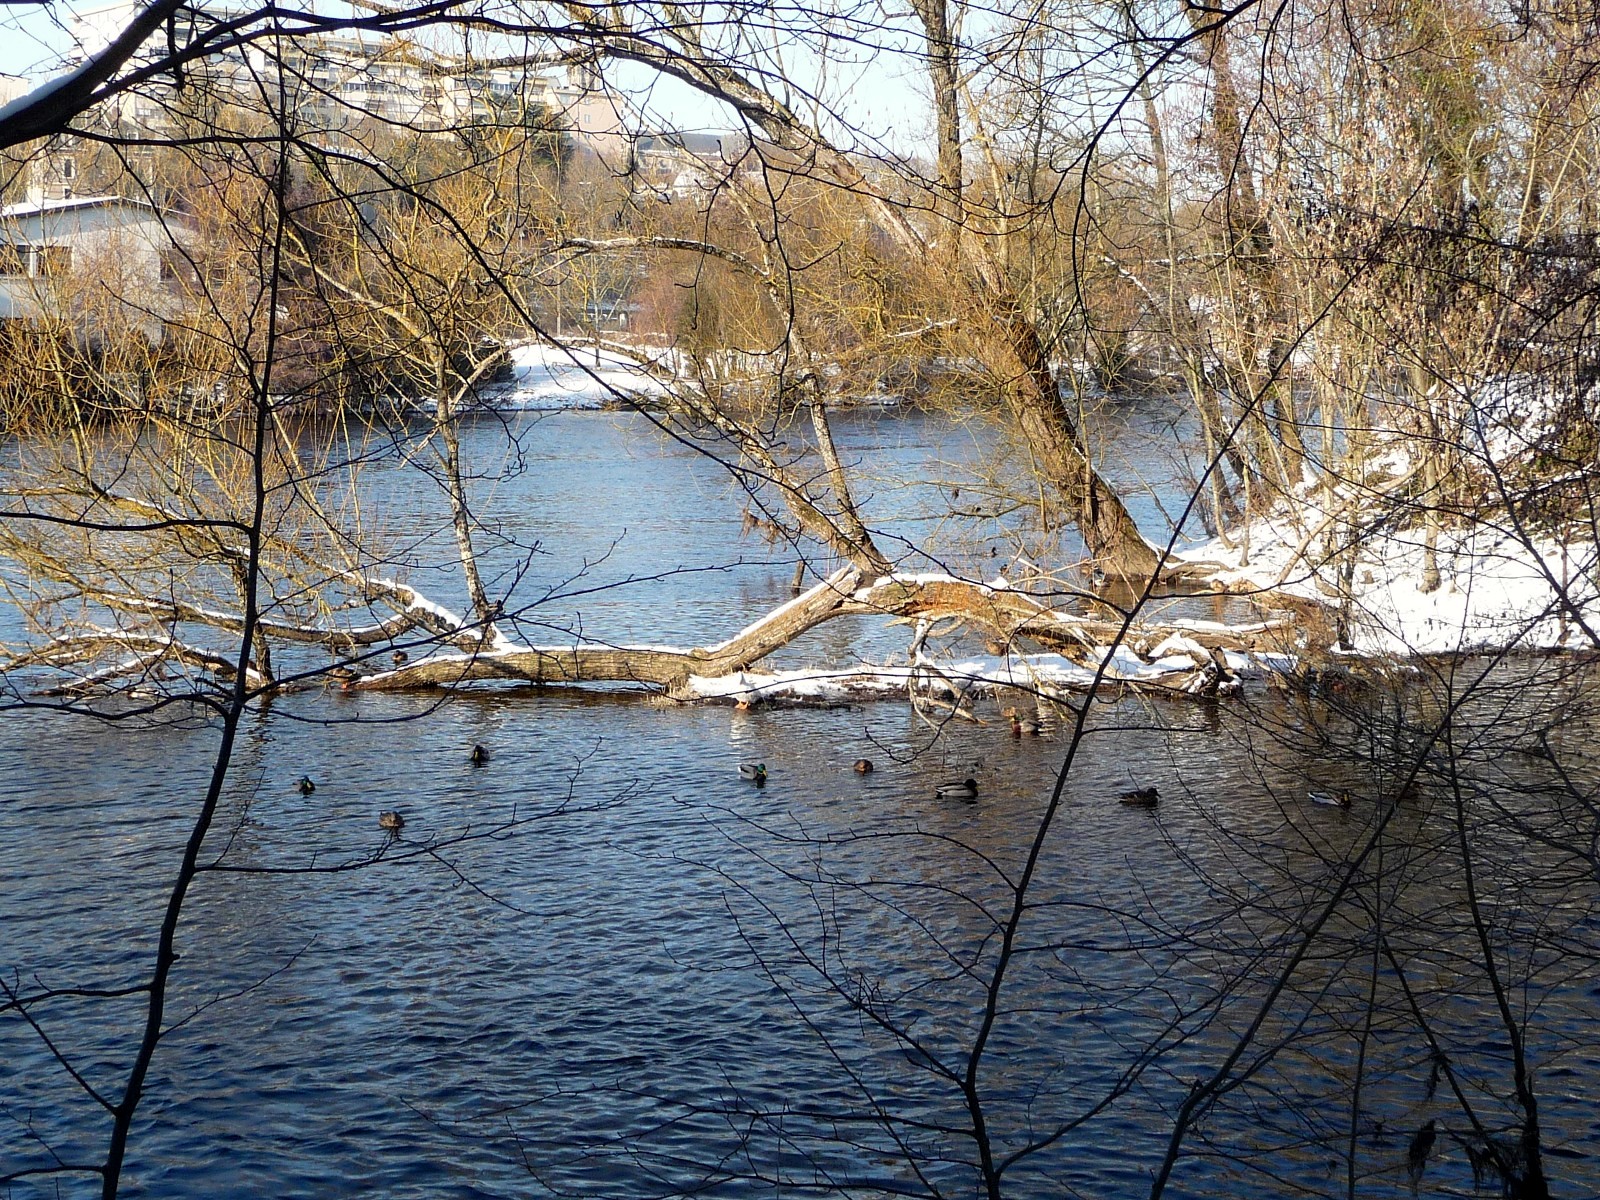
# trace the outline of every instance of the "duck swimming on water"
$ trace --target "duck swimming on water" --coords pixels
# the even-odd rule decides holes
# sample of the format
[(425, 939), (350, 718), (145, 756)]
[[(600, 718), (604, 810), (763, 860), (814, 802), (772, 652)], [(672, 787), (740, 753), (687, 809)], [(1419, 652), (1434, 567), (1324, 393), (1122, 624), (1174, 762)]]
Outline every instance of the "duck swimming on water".
[(858, 774), (865, 774), (872, 773), (874, 769), (874, 765), (871, 760), (864, 758), (855, 761), (853, 768)]
[(752, 764), (739, 764), (738, 771), (741, 778), (763, 786), (767, 780), (767, 772), (764, 763)]
[(396, 835), (403, 830), (405, 823), (404, 816), (397, 811), (384, 811), (380, 813), (378, 821), (379, 827), (390, 832), (391, 834)]
[(315, 792), (316, 786), (309, 776), (303, 775), (296, 783), (297, 789), (302, 796), (307, 796)]
[(469, 754), (469, 760), (474, 767), (484, 767), (490, 760), (490, 752), (481, 744), (475, 744)]
[(1023, 736), (1038, 736), (1042, 730), (1042, 725), (1037, 716), (1024, 717), (1017, 707), (1006, 707), (1001, 714), (1011, 720), (1010, 731), (1014, 738), (1019, 738)]
[(977, 795), (978, 787), (975, 779), (970, 777), (960, 781), (950, 781), (939, 783), (936, 787), (936, 795), (941, 798), (972, 798)]
[(1155, 808), (1159, 801), (1159, 790), (1153, 786), (1148, 788), (1137, 788), (1119, 793), (1118, 798), (1120, 804), (1127, 806), (1145, 808)]

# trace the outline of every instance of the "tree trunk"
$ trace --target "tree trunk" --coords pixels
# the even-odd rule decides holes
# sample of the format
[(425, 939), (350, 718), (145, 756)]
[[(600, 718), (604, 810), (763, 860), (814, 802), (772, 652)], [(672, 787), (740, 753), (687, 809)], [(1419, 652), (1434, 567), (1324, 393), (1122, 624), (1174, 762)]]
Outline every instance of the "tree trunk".
[(443, 444), (442, 458), (454, 532), (474, 622), (478, 626), (483, 645), (490, 645), (499, 633), (494, 626), (495, 607), (491, 604), (483, 584), (472, 540), (472, 518), (462, 474), (460, 448), (455, 409), (456, 394), (450, 383), (448, 358), (443, 345), (435, 347), (435, 428)]
[[(1059, 495), (1065, 515), (1077, 525), (1091, 555), (1108, 575), (1132, 582), (1151, 579), (1163, 562), (1160, 554), (1142, 536), (1117, 494), (1096, 472), (1075, 422), (1066, 408), (1037, 331), (988, 250), (963, 239), (960, 277), (952, 282), (971, 290), (999, 355), (1010, 359), (1006, 399), (1035, 457)], [(827, 180), (871, 205), (880, 218), (880, 230), (911, 257), (927, 257), (931, 246), (903, 209), (882, 194), (851, 159), (834, 148), (785, 105), (726, 64), (710, 57), (688, 29), (683, 31), (684, 49), (670, 53), (636, 39), (614, 41), (607, 49), (617, 58), (637, 60), (730, 104), (783, 154), (808, 165), (813, 177)], [(959, 150), (958, 93), (949, 73), (939, 73), (945, 85), (933, 103), (949, 122), (945, 136), (943, 170), (956, 171), (950, 148)], [(575, 5), (573, 11), (587, 21), (590, 11)], [(946, 201), (952, 198), (947, 187), (941, 190)], [(948, 28), (942, 40), (949, 46)]]
[[(1257, 485), (1268, 484), (1267, 493), (1255, 487), (1259, 503), (1269, 504), (1274, 496), (1296, 483), (1303, 469), (1303, 446), (1288, 381), (1281, 377), (1288, 370), (1287, 349), (1279, 333), (1284, 322), (1283, 285), (1276, 262), (1273, 231), (1255, 184), (1253, 168), (1245, 141), (1246, 121), (1240, 92), (1232, 71), (1225, 22), (1212, 10), (1190, 5), (1185, 12), (1191, 27), (1206, 49), (1213, 85), (1210, 128), (1211, 147), (1221, 180), (1224, 268), (1219, 280), (1223, 289), (1234, 294), (1230, 380), (1237, 404), (1245, 409), (1245, 429), (1254, 434), (1251, 457)], [(1269, 365), (1264, 375), (1259, 364), (1264, 353)]]
[(859, 565), (880, 574), (887, 573), (891, 568), (861, 520), (854, 503), (848, 477), (840, 461), (832, 435), (824, 397), (818, 387), (814, 392), (809, 406), (813, 430), (838, 511), (838, 524), (856, 552), (850, 558)]
[(432, 656), (357, 683), (363, 691), (455, 686), (475, 681), (512, 680), (538, 684), (568, 684), (630, 682), (680, 690), (691, 676), (715, 677), (743, 671), (823, 622), (845, 615), (870, 615), (934, 622), (955, 618), (1007, 644), (1020, 637), (1086, 664), (1094, 664), (1097, 649), (1119, 638), (1137, 651), (1177, 635), (1201, 645), (1243, 651), (1281, 650), (1304, 635), (1303, 621), (1266, 621), (1244, 626), (1157, 625), (1125, 627), (1122, 621), (1068, 616), (1021, 592), (998, 590), (957, 579), (869, 579), (859, 568), (847, 565), (796, 599), (775, 609), (722, 643), (706, 648), (585, 644), (555, 647), (506, 646), (492, 651)]
[(1110, 577), (1137, 585), (1164, 571), (1162, 554), (1144, 538), (1115, 490), (1105, 483), (1094, 467), (1033, 323), (1016, 310), (1016, 297), (1003, 293), (990, 296), (989, 315), (1002, 334), (1015, 366), (1002, 374), (1008, 380), (1005, 397), (1035, 459), (1057, 491), (1064, 513), (1077, 527), (1094, 562)]

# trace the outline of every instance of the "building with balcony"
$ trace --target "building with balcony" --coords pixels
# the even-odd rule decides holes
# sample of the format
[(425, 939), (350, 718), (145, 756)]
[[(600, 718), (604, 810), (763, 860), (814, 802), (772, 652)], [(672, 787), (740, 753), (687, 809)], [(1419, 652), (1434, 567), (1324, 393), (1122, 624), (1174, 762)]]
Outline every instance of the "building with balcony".
[[(581, 146), (609, 160), (627, 152), (629, 107), (585, 73), (503, 56), (486, 59), (464, 51), (452, 52), (411, 39), (331, 31), (262, 39), (204, 57), (177, 76), (166, 73), (110, 99), (101, 115), (108, 123), (135, 130), (166, 132), (195, 110), (212, 114), (228, 109), (285, 115), (304, 137), (336, 137), (374, 122), (413, 131), (436, 132), (477, 124), (554, 120)], [(142, 7), (145, 0), (117, 0), (70, 15), (70, 26), (81, 55), (90, 56), (117, 36)], [(226, 4), (203, 1), (183, 10), (170, 40), (179, 45), (188, 43), (234, 14)], [(146, 62), (157, 61), (170, 45), (164, 32), (141, 55)]]

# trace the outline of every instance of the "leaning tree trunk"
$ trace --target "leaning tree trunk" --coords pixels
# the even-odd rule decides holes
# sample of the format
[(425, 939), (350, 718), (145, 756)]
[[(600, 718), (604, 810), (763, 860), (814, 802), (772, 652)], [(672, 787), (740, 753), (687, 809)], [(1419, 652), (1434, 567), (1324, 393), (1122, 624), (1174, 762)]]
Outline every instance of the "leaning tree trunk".
[(455, 407), (456, 393), (450, 384), (448, 356), (443, 345), (435, 345), (435, 428), (443, 444), (442, 458), (454, 532), (474, 622), (479, 627), (482, 644), (489, 645), (497, 634), (493, 621), (495, 611), (484, 588), (472, 538), (472, 518), (462, 474), (460, 446)]
[[(1230, 375), (1238, 404), (1245, 409), (1243, 427), (1252, 431), (1255, 482), (1271, 489), (1259, 499), (1265, 503), (1297, 482), (1304, 470), (1304, 449), (1290, 382), (1281, 377), (1288, 368), (1289, 347), (1280, 333), (1285, 323), (1284, 283), (1277, 265), (1273, 231), (1257, 187), (1245, 139), (1248, 118), (1231, 66), (1225, 19), (1209, 8), (1190, 6), (1185, 11), (1193, 34), (1204, 45), (1213, 85), (1209, 133), (1216, 166), (1222, 181), (1224, 256), (1219, 284), (1244, 299), (1237, 305)], [(1265, 373), (1258, 366), (1263, 352), (1270, 365)]]
[[(911, 221), (905, 209), (881, 193), (853, 160), (833, 147), (789, 107), (701, 46), (691, 30), (672, 30), (683, 42), (670, 51), (630, 35), (621, 10), (608, 10), (600, 28), (607, 37), (607, 52), (616, 58), (641, 62), (731, 105), (762, 135), (790, 173), (796, 163), (807, 163), (812, 173), (869, 203), (877, 213), (880, 231), (910, 257), (923, 258), (959, 238), (960, 251), (956, 285), (969, 290), (977, 301), (978, 334), (986, 335), (998, 358), (1007, 361), (1007, 403), (1033, 453), (1059, 497), (1064, 516), (1078, 527), (1089, 553), (1108, 575), (1137, 584), (1156, 576), (1188, 573), (1167, 569), (1162, 555), (1144, 539), (1117, 493), (1096, 471), (1076, 423), (1066, 406), (1037, 330), (1025, 314), (1025, 306), (986, 249), (961, 236), (961, 214), (949, 201), (960, 197), (956, 187), (960, 138), (956, 73), (936, 69), (932, 74), (945, 85), (934, 99), (945, 184), (940, 190), (942, 205), (955, 220), (935, 223), (943, 236), (931, 240)], [(568, 8), (584, 26), (595, 27), (596, 11), (575, 3)], [(941, 44), (948, 52), (952, 35), (933, 36), (930, 60), (938, 67)], [(928, 8), (937, 0), (919, 0), (919, 8)]]
[(1008, 407), (1035, 458), (1058, 493), (1062, 509), (1078, 529), (1093, 560), (1108, 576), (1138, 585), (1164, 572), (1164, 556), (1144, 538), (1120, 497), (1095, 470), (1034, 323), (1018, 310), (1016, 298), (996, 288), (989, 298), (988, 315), (1003, 335), (1002, 345), (1013, 363), (1006, 391)]
[(1096, 564), (1108, 575), (1134, 583), (1149, 580), (1160, 571), (1163, 556), (1144, 539), (1120, 498), (1096, 471), (1035, 325), (988, 246), (967, 235), (966, 207), (962, 189), (963, 171), (959, 100), (960, 85), (946, 0), (913, 0), (922, 28), (936, 120), (938, 163), (934, 209), (945, 227), (941, 241), (953, 249), (960, 277), (976, 293), (982, 312), (996, 335), (1008, 407), (1031, 450), (1058, 493), (1062, 509), (1078, 529)]

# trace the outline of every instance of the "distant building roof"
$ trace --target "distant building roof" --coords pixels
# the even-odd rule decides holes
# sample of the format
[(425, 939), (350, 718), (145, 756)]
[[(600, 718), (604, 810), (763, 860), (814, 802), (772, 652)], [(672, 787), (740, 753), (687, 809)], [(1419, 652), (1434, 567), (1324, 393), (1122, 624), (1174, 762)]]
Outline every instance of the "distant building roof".
[(112, 195), (76, 197), (60, 199), (30, 200), (0, 208), (0, 219), (18, 219), (53, 212), (116, 205), (124, 205), (154, 210), (154, 206), (144, 200)]

